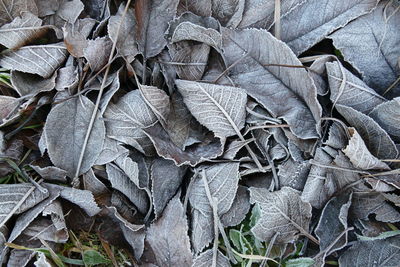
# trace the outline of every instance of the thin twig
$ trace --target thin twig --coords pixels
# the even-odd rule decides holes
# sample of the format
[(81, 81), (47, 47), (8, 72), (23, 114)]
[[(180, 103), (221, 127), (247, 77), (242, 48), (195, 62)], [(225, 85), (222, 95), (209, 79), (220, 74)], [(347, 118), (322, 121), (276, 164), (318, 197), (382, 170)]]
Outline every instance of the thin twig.
[(281, 23), (280, 19), (281, 13), (281, 0), (275, 0), (274, 20), (275, 22), (274, 28), (275, 30), (275, 36), (279, 41), (281, 38)]
[[(110, 63), (105, 70), (105, 73), (101, 85), (95, 105), (88, 127), (84, 141), (82, 147), (75, 174), (72, 183), (73, 187), (79, 187), (79, 174), (82, 163), (90, 135), (92, 131), (94, 123), (95, 122), (99, 106), (104, 89), (110, 68)], [(121, 22), (119, 23), (116, 35), (116, 39), (118, 40), (122, 23), (123, 22), (129, 7), (131, 0), (128, 0), (124, 11), (121, 17)], [(112, 60), (116, 47), (117, 42), (114, 42), (108, 60), (109, 64)]]

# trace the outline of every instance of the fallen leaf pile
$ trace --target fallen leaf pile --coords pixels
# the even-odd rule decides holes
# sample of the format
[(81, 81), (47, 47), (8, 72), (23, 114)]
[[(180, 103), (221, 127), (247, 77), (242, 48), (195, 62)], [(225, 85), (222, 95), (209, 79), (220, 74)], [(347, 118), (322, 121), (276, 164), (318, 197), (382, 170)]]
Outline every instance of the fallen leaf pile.
[[(6, 266), (149, 266), (330, 266), (398, 266), (400, 259), (400, 29), (400, 2), (395, 0), (171, 0), (0, 0), (0, 259)], [(80, 241), (76, 234), (82, 232), (98, 236), (104, 249), (100, 251)]]

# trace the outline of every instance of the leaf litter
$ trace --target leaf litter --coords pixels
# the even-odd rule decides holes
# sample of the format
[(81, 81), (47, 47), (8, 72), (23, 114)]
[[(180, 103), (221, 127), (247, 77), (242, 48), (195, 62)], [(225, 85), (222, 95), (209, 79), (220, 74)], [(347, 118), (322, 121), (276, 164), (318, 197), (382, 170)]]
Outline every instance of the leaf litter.
[(400, 27), (400, 3), (396, 0), (275, 0), (127, 0), (51, 0), (0, 0), (0, 263), (11, 266), (249, 266), (397, 266), (400, 253), (400, 164)]

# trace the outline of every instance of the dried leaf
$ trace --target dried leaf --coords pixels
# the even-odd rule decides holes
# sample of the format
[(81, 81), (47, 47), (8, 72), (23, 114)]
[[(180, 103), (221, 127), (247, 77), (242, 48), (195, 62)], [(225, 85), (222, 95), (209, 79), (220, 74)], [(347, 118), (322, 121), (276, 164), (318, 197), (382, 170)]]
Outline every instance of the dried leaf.
[[(70, 99), (55, 106), (50, 112), (47, 118), (44, 129), (49, 157), (55, 166), (67, 171), (69, 177), (74, 177), (76, 171), (81, 150), (90, 118), (94, 108), (94, 104), (87, 98), (83, 96)], [(89, 170), (95, 162), (101, 151), (103, 145), (105, 134), (105, 129), (103, 120), (98, 117), (94, 124), (93, 129), (87, 144), (81, 167), (79, 171), (79, 175)]]
[(156, 88), (158, 87), (150, 86), (140, 85), (140, 91), (144, 100), (149, 106), (153, 112), (159, 119), (161, 122), (165, 123), (170, 111), (170, 104), (169, 97), (163, 90)]
[[(116, 45), (117, 50), (120, 55), (127, 58), (128, 62), (133, 61), (134, 57), (138, 54), (138, 50), (134, 33), (135, 31), (136, 23), (133, 9), (129, 8), (125, 16), (123, 21), (121, 22), (125, 7), (122, 3), (118, 10), (116, 15), (110, 17), (107, 30), (110, 38)], [(120, 26), (120, 32), (117, 38), (117, 30)]]
[(192, 114), (199, 122), (210, 130), (214, 132), (217, 137), (224, 138), (235, 135), (240, 135), (240, 129), (243, 128), (245, 120), (245, 109), (247, 98), (245, 91), (239, 88), (203, 83), (181, 80), (177, 80), (176, 83), (179, 91), (182, 95), (186, 105)]
[(348, 218), (348, 213), (351, 203), (352, 198), (352, 194), (347, 194), (345, 193), (331, 199), (326, 205), (323, 210), (317, 226), (315, 232), (320, 242), (320, 251), (323, 252), (323, 259), (335, 251), (342, 249), (347, 243), (348, 233), (342, 234), (347, 230), (348, 226), (347, 222)]
[(367, 114), (376, 106), (386, 101), (386, 99), (381, 96), (354, 75), (349, 71), (344, 69), (339, 62), (326, 63), (326, 68), (329, 81), (329, 85), (331, 92), (330, 98), (333, 104), (339, 104), (351, 107), (356, 110), (363, 113)]
[(167, 40), (163, 37), (168, 27), (168, 22), (174, 18), (178, 6), (179, 0), (156, 0), (152, 1), (140, 0), (135, 2), (136, 28), (136, 36), (139, 50), (144, 56), (146, 58), (154, 57), (161, 52), (167, 43)]
[[(250, 1), (245, 1), (246, 3), (244, 8), (243, 17), (238, 27), (241, 28), (263, 28), (268, 29), (272, 26), (274, 22), (274, 18), (275, 2), (270, 0), (248, 0)], [(288, 14), (306, 1), (304, 0), (281, 0), (281, 18), (286, 16)]]
[(147, 195), (145, 191), (138, 188), (134, 181), (131, 180), (124, 172), (114, 165), (109, 162), (106, 167), (107, 174), (113, 188), (114, 188), (123, 193), (138, 209), (142, 214), (146, 214), (148, 210), (149, 206)]
[(24, 12), (29, 12), (35, 15), (38, 15), (38, 8), (36, 5), (35, 1), (25, 0), (3, 0), (1, 1), (0, 10), (0, 25), (2, 25), (11, 21), (15, 18), (19, 16)]
[(90, 191), (86, 190), (82, 190), (68, 187), (60, 187), (61, 191), (60, 196), (65, 199), (78, 206), (86, 212), (88, 216), (93, 216), (100, 212), (101, 211), (96, 202), (93, 195)]
[(390, 266), (397, 266), (400, 259), (400, 240), (399, 236), (395, 236), (384, 239), (380, 239), (368, 241), (359, 241), (357, 242), (339, 258), (339, 266), (352, 266), (356, 267), (373, 266), (379, 267)]
[[(245, 89), (248, 94), (254, 98), (260, 103), (275, 117), (282, 118), (287, 121), (291, 128), (291, 131), (298, 137), (303, 139), (318, 138), (318, 130), (316, 126), (320, 119), (321, 109), (317, 101), (316, 96), (317, 95), (315, 86), (305, 70), (301, 68), (293, 68), (282, 66), (272, 66), (268, 64), (297, 65), (301, 65), (301, 63), (289, 48), (285, 44), (274, 38), (271, 34), (264, 30), (249, 29), (236, 31), (232, 30), (224, 29), (223, 34), (223, 44), (225, 61), (230, 68), (230, 76), (237, 85)], [(288, 105), (292, 108), (287, 109)]]
[(37, 254), (39, 255), (38, 259), (34, 262), (34, 265), (37, 267), (52, 267), (51, 263), (48, 261), (44, 253), (40, 252)]
[(61, 42), (57, 44), (41, 45), (25, 46), (15, 51), (10, 51), (0, 56), (0, 66), (12, 70), (16, 70), (20, 71), (39, 75), (45, 78), (49, 78), (53, 73), (65, 60), (67, 55), (67, 51), (65, 47)]
[(0, 184), (0, 194), (1, 198), (0, 201), (1, 205), (0, 216), (0, 224), (4, 225), (9, 218), (14, 214), (19, 214), (31, 208), (36, 205), (49, 196), (48, 192), (42, 192), (37, 188), (35, 188), (32, 184), (28, 183), (24, 183), (20, 184)]
[(100, 70), (108, 61), (109, 54), (111, 53), (112, 44), (111, 40), (107, 37), (102, 37), (94, 40), (89, 40), (86, 48), (83, 49), (83, 54), (84, 56), (87, 60), (89, 64), (92, 71), (96, 72)]
[(206, 17), (211, 16), (211, 0), (180, 0), (177, 11), (178, 15), (188, 11), (193, 13), (197, 15)]
[[(208, 249), (195, 258), (192, 267), (208, 267), (212, 265), (213, 254), (213, 250), (212, 249)], [(218, 250), (217, 253), (217, 262), (216, 266), (221, 267), (230, 267), (231, 265), (228, 258), (226, 257)]]
[(184, 175), (186, 171), (186, 167), (177, 167), (173, 161), (162, 159), (155, 159), (151, 167), (152, 193), (155, 216), (159, 218), (167, 204), (176, 193), (181, 184)]
[(355, 167), (362, 170), (381, 169), (386, 170), (390, 170), (389, 166), (372, 155), (368, 150), (362, 138), (354, 128), (349, 128), (351, 136), (348, 146), (343, 150), (345, 154), (350, 160)]
[(53, 181), (58, 182), (65, 183), (67, 182), (66, 175), (67, 177), (67, 173), (65, 170), (52, 166), (42, 167), (35, 165), (28, 165), (44, 179), (49, 181)]
[(62, 29), (63, 29), (64, 42), (67, 48), (69, 53), (76, 58), (84, 57), (84, 49), (88, 47), (89, 41), (87, 39), (93, 28), (96, 22), (94, 20), (87, 18), (83, 19), (80, 19), (75, 22), (75, 24), (69, 24), (65, 25)]
[(166, 266), (191, 266), (192, 262), (192, 255), (190, 249), (190, 243), (188, 235), (188, 227), (185, 212), (178, 196), (175, 196), (168, 204), (164, 211), (163, 216), (150, 226), (148, 230), (146, 239), (153, 251), (154, 251), (157, 264), (161, 267)]
[(41, 92), (51, 91), (56, 85), (56, 79), (57, 75), (56, 71), (51, 77), (45, 79), (37, 75), (16, 71), (11, 71), (11, 83), (14, 89), (18, 92), (20, 96), (35, 95)]
[(397, 158), (398, 151), (395, 145), (388, 135), (374, 120), (367, 116), (353, 109), (353, 108), (341, 105), (336, 105), (336, 108), (339, 112), (346, 120), (349, 124), (355, 128), (360, 135), (364, 141), (369, 150), (373, 155), (379, 159), (391, 158), (392, 159)]
[(250, 187), (250, 199), (251, 203), (257, 203), (262, 211), (259, 219), (256, 224), (251, 230), (255, 237), (261, 240), (269, 242), (276, 233), (279, 233), (274, 242), (283, 243), (292, 242), (296, 240), (299, 234), (303, 234), (308, 231), (309, 225), (311, 218), (311, 206), (308, 202), (304, 202), (300, 197), (300, 192), (288, 187), (282, 187), (280, 191), (270, 192), (266, 189)]
[(92, 169), (89, 169), (89, 171), (87, 173), (83, 174), (83, 179), (82, 177), (83, 183), (83, 185), (84, 189), (89, 191), (93, 194), (95, 198), (99, 196), (103, 195), (109, 192), (108, 188), (96, 177)]
[(243, 221), (247, 214), (250, 209), (250, 196), (248, 191), (246, 187), (244, 186), (239, 185), (236, 194), (235, 198), (232, 205), (228, 211), (221, 216), (221, 223), (222, 223), (224, 227), (229, 227), (238, 225)]
[[(237, 191), (239, 178), (239, 163), (217, 163), (203, 170), (208, 183), (208, 185), (212, 198), (215, 199), (218, 215), (220, 216), (228, 212), (232, 205)], [(189, 193), (189, 201), (194, 210), (192, 225), (192, 244), (195, 251), (199, 252), (213, 240), (213, 228), (212, 226), (213, 218), (212, 208), (206, 193), (206, 190), (201, 173), (194, 180), (192, 189)]]
[(144, 129), (144, 131), (153, 143), (158, 155), (166, 159), (173, 160), (177, 166), (187, 165), (194, 166), (209, 159), (213, 159), (219, 156), (223, 153), (223, 142), (217, 138), (209, 138), (203, 142), (189, 147), (184, 150), (173, 143), (171, 139), (169, 134), (164, 130), (160, 124), (154, 124), (156, 125)]
[(353, 202), (350, 209), (350, 214), (353, 219), (368, 219), (369, 214), (375, 214), (376, 220), (383, 222), (392, 222), (392, 223), (400, 221), (400, 213), (386, 201), (386, 199), (382, 193), (376, 192), (354, 192), (353, 195)]
[(305, 184), (310, 171), (311, 166), (308, 161), (298, 162), (290, 159), (280, 165), (278, 173), (279, 178), (280, 186), (287, 186), (297, 190), (303, 190)]
[(212, 3), (212, 14), (223, 26), (232, 28), (236, 28), (242, 20), (242, 18), (245, 6), (245, 0), (213, 0)]
[[(400, 30), (398, 26), (400, 23), (399, 3), (395, 1), (380, 1), (378, 7), (371, 13), (361, 17), (335, 32), (330, 37), (333, 41), (335, 47), (341, 51), (346, 61), (351, 63), (362, 74), (364, 82), (374, 89), (381, 94), (400, 76), (400, 69), (397, 62), (400, 51), (398, 44), (400, 40)], [(385, 96), (390, 99), (399, 95), (400, 89), (399, 83)], [(376, 2), (374, 1), (361, 1), (364, 2)], [(368, 46), (363, 45), (368, 43)]]
[(375, 107), (368, 115), (376, 121), (392, 138), (396, 142), (400, 142), (400, 126), (397, 121), (400, 116), (400, 96), (390, 101), (381, 104)]
[(103, 144), (103, 147), (95, 163), (95, 165), (103, 165), (107, 163), (109, 163), (113, 161), (117, 158), (125, 154), (129, 154), (129, 150), (124, 147), (117, 141), (108, 137), (106, 137)]
[(57, 11), (57, 15), (63, 19), (71, 24), (74, 24), (84, 9), (84, 7), (83, 3), (79, 0), (73, 0), (71, 1), (66, 1), (62, 3), (59, 7)]
[(152, 148), (147, 135), (143, 132), (143, 128), (149, 127), (157, 121), (157, 117), (146, 103), (139, 90), (134, 90), (123, 96), (116, 104), (110, 103), (105, 111), (104, 116), (106, 119), (107, 136), (111, 138), (132, 146), (142, 152), (147, 151)]
[[(378, 2), (377, 0), (359, 0), (343, 2), (339, 0), (313, 0), (307, 1), (281, 19), (281, 37), (283, 41), (287, 43), (297, 56), (323, 39), (335, 30), (345, 25), (351, 21), (359, 17), (372, 11), (376, 6)], [(324, 7), (322, 13), (319, 7)]]
[(23, 46), (36, 39), (44, 35), (51, 26), (42, 26), (42, 20), (36, 16), (28, 12), (21, 13), (21, 17), (16, 17), (11, 23), (3, 25), (0, 29), (0, 44), (10, 49), (16, 49)]

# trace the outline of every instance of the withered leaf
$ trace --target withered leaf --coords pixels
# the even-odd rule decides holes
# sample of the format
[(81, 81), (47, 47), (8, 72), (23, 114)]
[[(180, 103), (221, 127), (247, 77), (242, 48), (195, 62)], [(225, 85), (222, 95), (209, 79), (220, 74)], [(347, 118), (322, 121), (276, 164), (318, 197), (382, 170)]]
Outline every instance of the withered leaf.
[(351, 107), (356, 110), (361, 112), (367, 114), (376, 106), (387, 101), (385, 98), (381, 96), (354, 75), (349, 71), (345, 69), (339, 62), (326, 63), (326, 67), (329, 83), (331, 93), (330, 98), (333, 104), (339, 104)]
[[(378, 2), (377, 0), (358, 0), (343, 2), (339, 0), (313, 0), (309, 1), (304, 1), (302, 5), (295, 9), (286, 16), (281, 19), (281, 39), (288, 44), (297, 56), (323, 39), (329, 34), (351, 21), (359, 17), (372, 11), (376, 6)], [(324, 6), (323, 13), (318, 7)]]
[[(82, 96), (72, 98), (55, 106), (48, 115), (44, 129), (49, 157), (55, 166), (67, 171), (69, 177), (74, 177), (77, 170), (77, 166), (90, 118), (94, 109), (94, 104), (87, 98)], [(89, 138), (80, 169), (78, 171), (78, 175), (88, 171), (95, 162), (101, 151), (105, 136), (105, 132), (104, 121), (97, 117), (94, 124), (91, 134)]]
[[(321, 108), (318, 103), (316, 97), (317, 95), (315, 86), (305, 70), (301, 68), (291, 68), (280, 66), (276, 66), (276, 64), (289, 65), (302, 65), (287, 45), (274, 38), (271, 34), (264, 30), (249, 29), (243, 30), (236, 30), (223, 29), (223, 55), (228, 66), (232, 65), (230, 68), (230, 76), (237, 85), (245, 89), (248, 94), (254, 98), (266, 108), (274, 117), (283, 118), (290, 126), (291, 131), (299, 138), (308, 139), (318, 137), (318, 130), (316, 126), (320, 119), (321, 113)], [(292, 108), (287, 109), (288, 105)]]
[(221, 24), (226, 27), (236, 28), (242, 20), (243, 13), (245, 8), (246, 0), (213, 0), (212, 3), (212, 16), (218, 19)]
[(221, 222), (224, 226), (225, 227), (235, 226), (241, 223), (244, 219), (250, 209), (250, 196), (246, 186), (239, 185), (236, 194), (235, 198), (233, 201), (232, 205), (228, 211), (221, 216)]
[(240, 131), (243, 127), (245, 122), (245, 108), (247, 100), (247, 95), (243, 89), (233, 87), (189, 81), (181, 80), (177, 80), (176, 84), (180, 93), (182, 94), (184, 102), (194, 117), (203, 125), (215, 133), (216, 137), (225, 138), (234, 135), (239, 135)]
[(24, 0), (3, 0), (1, 1), (0, 10), (0, 25), (2, 25), (11, 21), (15, 18), (19, 16), (24, 12), (29, 12), (35, 15), (38, 15), (38, 8), (35, 2), (36, 1)]
[(150, 126), (157, 121), (157, 117), (146, 103), (139, 90), (134, 90), (120, 98), (116, 104), (110, 103), (105, 111), (104, 116), (106, 119), (107, 136), (111, 138), (132, 146), (142, 152), (151, 150), (152, 145), (148, 138), (142, 129)]
[(280, 191), (270, 192), (267, 189), (251, 187), (250, 189), (250, 201), (259, 205), (261, 212), (260, 217), (255, 226), (251, 230), (254, 235), (260, 240), (270, 241), (273, 236), (278, 233), (275, 241), (278, 243), (284, 243), (291, 242), (297, 239), (298, 236), (307, 232), (311, 218), (311, 206), (308, 202), (304, 202), (300, 197), (300, 192), (289, 187), (283, 187)]
[(192, 262), (192, 255), (190, 249), (190, 243), (188, 235), (188, 226), (184, 210), (178, 196), (176, 196), (169, 202), (164, 211), (162, 216), (148, 228), (146, 239), (155, 254), (156, 259), (158, 266), (191, 266)]
[[(212, 249), (208, 249), (195, 258), (193, 263), (193, 267), (207, 267), (212, 265), (213, 254), (213, 250)], [(218, 250), (217, 253), (217, 266), (220, 267), (230, 267), (231, 265), (228, 258), (226, 257)]]
[(55, 70), (57, 70), (64, 61), (67, 55), (67, 51), (65, 47), (61, 42), (57, 44), (41, 45), (25, 46), (15, 51), (11, 51), (0, 56), (0, 66), (8, 69), (35, 74), (37, 74), (45, 78), (47, 78), (51, 76)]
[[(333, 41), (335, 47), (343, 53), (344, 59), (352, 64), (362, 75), (364, 81), (379, 93), (383, 94), (386, 90), (398, 77), (400, 73), (400, 68), (398, 65), (398, 58), (400, 51), (398, 44), (400, 40), (400, 30), (397, 26), (400, 22), (399, 3), (395, 1), (381, 1), (374, 11), (353, 21), (341, 29), (333, 33), (330, 37)], [(384, 96), (390, 99), (399, 95), (400, 89), (399, 83)], [(370, 1), (352, 1), (361, 3), (376, 2), (372, 0)], [(369, 44), (365, 47), (363, 44)]]
[(3, 25), (0, 29), (0, 44), (10, 49), (15, 49), (27, 44), (32, 41), (36, 38), (40, 38), (44, 34), (52, 27), (48, 26), (42, 26), (42, 20), (32, 14), (28, 12), (21, 13), (21, 17), (16, 17), (11, 23)]
[(376, 121), (392, 138), (396, 142), (400, 142), (400, 126), (398, 122), (398, 118), (400, 118), (400, 96), (390, 101), (381, 104), (375, 107), (368, 115)]
[(96, 72), (100, 70), (108, 61), (109, 54), (111, 53), (112, 44), (111, 40), (107, 37), (102, 37), (94, 40), (89, 40), (87, 44), (87, 47), (83, 49), (83, 55), (87, 60), (89, 64), (92, 71)]
[(146, 58), (154, 57), (161, 52), (167, 43), (167, 40), (163, 37), (168, 27), (168, 22), (172, 20), (175, 16), (179, 0), (157, 0), (151, 1), (143, 0), (135, 1), (136, 31), (136, 36), (139, 50), (144, 56)]
[(20, 96), (33, 95), (37, 94), (41, 92), (50, 91), (56, 86), (56, 81), (57, 73), (55, 72), (51, 77), (47, 78), (43, 78), (36, 74), (32, 74), (16, 71), (11, 71), (11, 82), (15, 90), (18, 92)]
[(155, 216), (159, 218), (167, 204), (176, 193), (182, 182), (186, 169), (185, 167), (177, 167), (173, 161), (167, 160), (161, 158), (154, 161), (151, 167), (152, 193)]
[(366, 115), (349, 107), (341, 105), (336, 105), (336, 108), (339, 112), (346, 120), (349, 124), (355, 128), (360, 135), (364, 141), (370, 152), (379, 159), (391, 158), (392, 159), (397, 157), (398, 151), (394, 143), (389, 136), (373, 119)]

